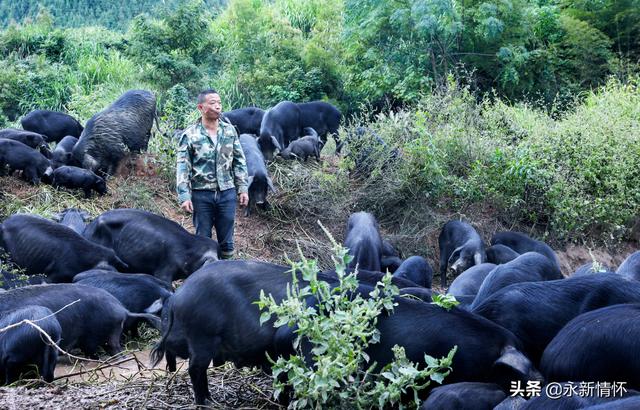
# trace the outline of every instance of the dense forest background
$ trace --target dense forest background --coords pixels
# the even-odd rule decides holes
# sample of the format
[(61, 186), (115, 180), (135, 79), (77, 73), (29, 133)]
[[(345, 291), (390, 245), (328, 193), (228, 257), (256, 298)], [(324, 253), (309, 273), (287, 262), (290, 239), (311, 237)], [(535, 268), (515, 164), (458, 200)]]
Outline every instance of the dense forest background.
[[(446, 0), (263, 0), (132, 2), (58, 1), (15, 1), (0, 4), (0, 17), (6, 26), (0, 33), (0, 126), (18, 126), (20, 117), (38, 107), (65, 111), (85, 121), (116, 99), (125, 89), (142, 88), (156, 91), (164, 130), (181, 128), (194, 118), (194, 96), (199, 90), (212, 86), (221, 92), (225, 110), (252, 105), (267, 108), (285, 99), (299, 102), (322, 99), (336, 104), (346, 116), (345, 134), (352, 124), (366, 124), (403, 155), (402, 162), (390, 167), (385, 155), (356, 186), (348, 177), (349, 157), (340, 160), (337, 174), (300, 171), (301, 180), (281, 180), (299, 201), (290, 210), (303, 209), (315, 218), (332, 218), (354, 209), (372, 210), (383, 223), (409, 232), (424, 221), (425, 204), (448, 213), (490, 208), (503, 221), (531, 225), (556, 238), (575, 239), (586, 233), (603, 240), (626, 239), (640, 234), (640, 97), (638, 86), (640, 43), (640, 0), (514, 0), (510, 1)], [(164, 156), (169, 182), (173, 165), (170, 141), (152, 143), (152, 149)]]
[[(35, 19), (43, 8), (49, 10), (54, 18), (56, 27), (66, 27), (101, 26), (122, 31), (126, 30), (132, 18), (142, 13), (146, 13), (150, 15), (156, 15), (163, 10), (173, 10), (183, 1), (177, 0), (72, 0), (14, 0), (0, 3), (0, 26), (4, 28), (14, 22), (21, 23), (28, 19)], [(209, 7), (223, 7), (228, 2), (224, 0), (203, 0), (204, 4)]]
[[(546, 106), (565, 103), (581, 92), (603, 83), (610, 74), (624, 75), (631, 62), (637, 62), (640, 55), (640, 0), (523, 0), (505, 1), (399, 0), (388, 1), (368, 0), (264, 0), (202, 1), (115, 1), (19, 0), (0, 4), (0, 21), (9, 27), (0, 35), (0, 54), (12, 83), (20, 83), (24, 75), (48, 84), (44, 88), (57, 88), (48, 101), (42, 101), (28, 89), (15, 97), (6, 89), (2, 95), (3, 115), (12, 121), (30, 105), (68, 106), (77, 94), (66, 77), (80, 71), (88, 78), (81, 80), (86, 96), (90, 86), (113, 82), (109, 75), (146, 83), (162, 93), (179, 84), (192, 93), (206, 84), (214, 84), (225, 93), (231, 107), (253, 104), (268, 107), (284, 99), (297, 100), (330, 99), (347, 112), (361, 111), (362, 107), (398, 106), (417, 102), (422, 95), (445, 83), (451, 74), (470, 82), (475, 89), (513, 100), (525, 100)], [(52, 71), (60, 74), (54, 82), (45, 80)]]

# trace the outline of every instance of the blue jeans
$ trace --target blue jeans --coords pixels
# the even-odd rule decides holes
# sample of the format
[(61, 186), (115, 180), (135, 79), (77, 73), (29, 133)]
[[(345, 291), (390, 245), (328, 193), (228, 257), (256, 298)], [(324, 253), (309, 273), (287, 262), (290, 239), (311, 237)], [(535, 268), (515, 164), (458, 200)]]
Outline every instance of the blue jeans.
[(193, 222), (196, 229), (196, 234), (211, 238), (212, 236), (212, 229), (215, 225), (216, 235), (220, 248), (220, 259), (232, 258), (234, 246), (233, 240), (234, 226), (234, 222), (236, 207), (236, 189), (232, 188), (223, 191), (201, 190), (192, 190), (192, 202), (194, 210), (193, 217)]

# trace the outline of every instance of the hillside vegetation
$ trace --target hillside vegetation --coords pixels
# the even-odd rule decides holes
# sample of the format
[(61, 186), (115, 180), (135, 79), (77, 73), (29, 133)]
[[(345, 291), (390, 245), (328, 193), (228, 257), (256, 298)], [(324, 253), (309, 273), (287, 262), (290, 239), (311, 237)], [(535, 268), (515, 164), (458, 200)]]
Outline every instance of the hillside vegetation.
[[(42, 9), (50, 11), (55, 20), (56, 27), (76, 27), (97, 25), (117, 30), (126, 30), (131, 19), (142, 13), (153, 15), (159, 13), (163, 8), (174, 9), (180, 4), (181, 0), (121, 0), (117, 1), (107, 0), (17, 0), (13, 1), (0, 3), (0, 26), (5, 27), (13, 22), (22, 23), (36, 18)], [(226, 4), (226, 0), (205, 0), (204, 3), (211, 8), (219, 8)]]
[[(343, 139), (358, 125), (368, 126), (387, 143), (387, 149), (351, 141), (345, 157), (327, 157), (332, 148), (324, 148), (325, 162), (316, 166), (275, 163), (269, 167), (281, 188), (270, 216), (281, 221), (301, 220), (314, 227), (316, 219), (333, 219), (339, 227), (351, 211), (371, 210), (410, 252), (424, 252), (424, 242), (449, 217), (479, 218), (531, 231), (555, 243), (593, 241), (613, 246), (621, 240), (638, 239), (640, 191), (637, 185), (640, 156), (640, 98), (637, 73), (638, 43), (630, 40), (637, 34), (637, 1), (597, 3), (560, 1), (503, 3), (336, 0), (290, 1), (234, 0), (218, 11), (198, 0), (134, 18), (125, 32), (99, 27), (63, 28), (55, 12), (40, 11), (34, 24), (12, 25), (0, 33), (0, 126), (19, 126), (19, 118), (35, 108), (64, 110), (84, 122), (130, 88), (144, 88), (157, 92), (163, 132), (167, 135), (196, 119), (194, 99), (197, 91), (210, 85), (219, 90), (226, 110), (254, 104), (266, 108), (282, 100), (304, 101), (323, 99), (338, 105), (345, 116)], [(174, 142), (159, 133), (149, 143), (169, 199), (173, 196)], [(370, 155), (366, 172), (354, 172), (354, 159), (364, 150)], [(16, 208), (5, 204), (3, 210)]]

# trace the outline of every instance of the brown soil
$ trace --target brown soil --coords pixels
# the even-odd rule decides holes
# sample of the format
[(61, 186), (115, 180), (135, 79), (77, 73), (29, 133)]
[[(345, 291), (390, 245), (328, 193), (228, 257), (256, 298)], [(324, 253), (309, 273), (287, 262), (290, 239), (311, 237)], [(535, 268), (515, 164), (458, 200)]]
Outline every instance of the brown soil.
[[(89, 371), (66, 379), (63, 375), (71, 370), (69, 365), (59, 364), (56, 370), (56, 380), (49, 385), (34, 381), (32, 386), (4, 387), (0, 389), (0, 408), (7, 409), (140, 409), (144, 408), (163, 409), (181, 409), (194, 408), (190, 381), (184, 363), (180, 364), (177, 373), (169, 373), (160, 368), (150, 369), (145, 367), (144, 362), (135, 359), (147, 359), (148, 352), (136, 352), (129, 362), (98, 371)], [(225, 409), (269, 409), (280, 407), (272, 401), (271, 379), (260, 371), (243, 368), (239, 370), (231, 366), (216, 367), (208, 370), (209, 387), (213, 403), (212, 408)], [(77, 373), (77, 367), (73, 372)]]

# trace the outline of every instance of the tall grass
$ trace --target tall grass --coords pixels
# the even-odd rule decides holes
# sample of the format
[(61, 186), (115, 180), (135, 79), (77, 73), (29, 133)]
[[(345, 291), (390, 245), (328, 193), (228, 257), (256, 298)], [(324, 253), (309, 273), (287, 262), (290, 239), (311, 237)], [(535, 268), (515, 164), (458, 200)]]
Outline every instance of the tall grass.
[(134, 88), (155, 89), (141, 81), (143, 68), (125, 55), (124, 36), (101, 28), (90, 27), (54, 31), (46, 21), (23, 26), (13, 26), (0, 34), (0, 54), (3, 60), (0, 69), (0, 81), (3, 85), (0, 91), (0, 107), (7, 117), (0, 119), (6, 125), (16, 124), (19, 118), (33, 109), (49, 109), (68, 112), (84, 121), (107, 106), (126, 90)]

